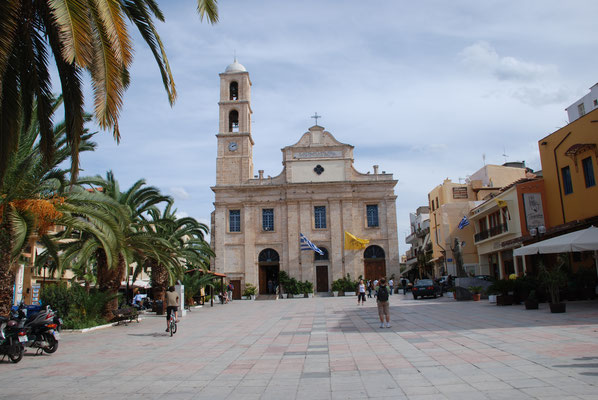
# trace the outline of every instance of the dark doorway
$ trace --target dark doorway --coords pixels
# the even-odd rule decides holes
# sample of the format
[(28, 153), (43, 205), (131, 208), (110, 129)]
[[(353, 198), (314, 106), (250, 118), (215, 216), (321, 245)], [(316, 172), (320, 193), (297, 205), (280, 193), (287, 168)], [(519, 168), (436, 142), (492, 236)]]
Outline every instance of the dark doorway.
[(241, 280), (231, 280), (230, 282), (232, 283), (233, 287), (233, 300), (240, 300), (241, 298)]
[(379, 279), (382, 277), (386, 277), (385, 254), (384, 250), (380, 246), (372, 245), (367, 248), (364, 252), (364, 278), (367, 280), (374, 280)]
[(316, 291), (319, 292), (328, 292), (329, 290), (328, 271), (328, 266), (324, 265), (319, 265), (321, 266), (316, 266)]
[[(265, 249), (260, 252), (258, 259), (259, 265), (259, 289), (258, 287), (259, 294), (275, 294), (275, 291), (279, 284), (279, 271), (280, 267), (279, 262), (279, 255), (274, 249)], [(268, 282), (273, 282), (269, 286)]]

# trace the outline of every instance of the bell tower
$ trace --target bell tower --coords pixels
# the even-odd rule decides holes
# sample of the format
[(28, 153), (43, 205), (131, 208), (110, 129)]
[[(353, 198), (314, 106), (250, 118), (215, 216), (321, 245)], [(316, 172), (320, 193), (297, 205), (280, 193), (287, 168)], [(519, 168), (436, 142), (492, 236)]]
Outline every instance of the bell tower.
[(246, 182), (253, 177), (253, 171), (252, 150), (254, 143), (251, 136), (251, 116), (252, 112), (250, 104), (251, 96), (251, 82), (246, 68), (235, 59), (220, 76), (219, 126), (217, 137), (218, 142), (216, 176), (216, 185), (238, 185)]

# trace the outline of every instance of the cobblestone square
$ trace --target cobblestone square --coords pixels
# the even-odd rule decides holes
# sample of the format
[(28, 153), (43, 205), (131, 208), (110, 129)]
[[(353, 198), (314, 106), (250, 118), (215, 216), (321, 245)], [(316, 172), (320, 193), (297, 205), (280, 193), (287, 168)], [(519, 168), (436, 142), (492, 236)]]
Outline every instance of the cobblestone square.
[(181, 319), (178, 332), (173, 338), (166, 333), (164, 316), (146, 315), (141, 322), (83, 333), (63, 332), (59, 350), (53, 355), (36, 355), (30, 350), (19, 364), (0, 363), (1, 398), (46, 399), (50, 397), (68, 399), (348, 399), (558, 399), (598, 399), (598, 301), (569, 302), (566, 314), (550, 314), (547, 304), (540, 304), (540, 310), (526, 311), (523, 306), (498, 307), (487, 302), (457, 302), (450, 297), (414, 301), (411, 296), (394, 295), (390, 298), (392, 327), (380, 329), (374, 299), (368, 299), (366, 306), (357, 306), (355, 297), (320, 298), (267, 301), (235, 301), (230, 304), (194, 309)]

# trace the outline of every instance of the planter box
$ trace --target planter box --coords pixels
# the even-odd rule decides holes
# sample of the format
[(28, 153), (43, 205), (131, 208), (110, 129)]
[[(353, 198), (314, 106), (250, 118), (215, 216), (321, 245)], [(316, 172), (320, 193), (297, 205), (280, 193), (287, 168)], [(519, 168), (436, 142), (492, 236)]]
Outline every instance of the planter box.
[(497, 303), (496, 301), (497, 306), (503, 306), (512, 305), (513, 303), (513, 296), (511, 295), (498, 295), (497, 298)]
[(472, 297), (474, 301), (479, 301), (481, 298), (481, 294), (477, 293), (479, 294), (474, 294), (476, 293), (472, 294)]
[(497, 296), (495, 295), (489, 295), (488, 297), (489, 303), (496, 303), (497, 299)]
[(333, 297), (337, 297), (339, 296), (339, 292), (338, 291), (334, 291), (332, 292), (333, 296)]
[(345, 294), (344, 292), (345, 296), (356, 296), (356, 292), (345, 292)]
[(528, 300), (525, 300), (525, 309), (528, 310), (532, 310), (539, 309), (539, 305), (538, 301), (534, 300)]
[(552, 313), (565, 313), (566, 311), (566, 303), (560, 303), (554, 304), (556, 303), (551, 303), (549, 304), (551, 312)]

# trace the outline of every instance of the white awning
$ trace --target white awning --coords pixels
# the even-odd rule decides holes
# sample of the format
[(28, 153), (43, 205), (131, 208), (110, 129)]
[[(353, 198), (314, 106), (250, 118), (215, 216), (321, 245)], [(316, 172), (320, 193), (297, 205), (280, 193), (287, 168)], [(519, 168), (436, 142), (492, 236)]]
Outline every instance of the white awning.
[(566, 234), (515, 249), (513, 253), (517, 256), (537, 254), (560, 253), (571, 252), (590, 251), (594, 251), (598, 250), (598, 228), (592, 226), (586, 229)]

